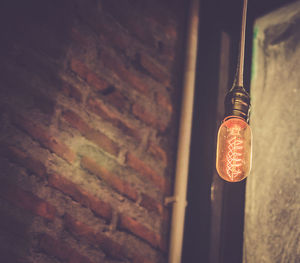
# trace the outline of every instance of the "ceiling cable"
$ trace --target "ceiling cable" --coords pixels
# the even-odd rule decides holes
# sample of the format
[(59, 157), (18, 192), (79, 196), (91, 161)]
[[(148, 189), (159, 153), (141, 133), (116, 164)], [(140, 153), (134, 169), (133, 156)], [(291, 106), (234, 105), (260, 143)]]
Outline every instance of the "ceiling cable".
[(240, 36), (239, 51), (238, 64), (237, 66), (236, 77), (234, 81), (233, 87), (237, 86), (242, 87), (243, 87), (243, 81), (244, 67), (245, 47), (245, 37), (246, 25), (247, 5), (248, 0), (244, 0), (243, 4), (243, 8), (242, 19)]

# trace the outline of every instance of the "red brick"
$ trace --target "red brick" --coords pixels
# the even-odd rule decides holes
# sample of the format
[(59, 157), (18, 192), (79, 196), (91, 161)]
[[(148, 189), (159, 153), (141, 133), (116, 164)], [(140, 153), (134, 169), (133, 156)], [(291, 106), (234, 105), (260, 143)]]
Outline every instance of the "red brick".
[(115, 241), (103, 233), (97, 232), (90, 226), (86, 224), (75, 219), (68, 214), (66, 214), (64, 218), (65, 223), (66, 227), (71, 233), (77, 237), (86, 239), (88, 243), (96, 247), (100, 247), (103, 252), (112, 258), (121, 260), (127, 258), (128, 254), (125, 248)]
[(81, 166), (97, 176), (103, 180), (114, 189), (121, 194), (125, 196), (134, 201), (136, 201), (138, 197), (138, 194), (136, 190), (127, 182), (123, 180), (114, 174), (108, 171), (107, 169), (100, 165), (90, 158), (89, 158), (85, 156), (81, 159)]
[(73, 263), (93, 263), (91, 260), (84, 256), (78, 253), (78, 251), (74, 248), (70, 247), (70, 245), (65, 242), (55, 239), (49, 235), (45, 234), (42, 234), (39, 238), (39, 248), (45, 253), (52, 257), (54, 256), (60, 260), (63, 260), (64, 262)]
[(101, 91), (102, 91), (107, 88), (108, 84), (104, 79), (99, 77), (97, 74), (92, 71), (84, 64), (80, 61), (76, 59), (73, 58), (71, 61), (71, 69), (83, 79), (90, 85), (96, 89), (94, 90)]
[(170, 100), (169, 97), (168, 97), (164, 95), (159, 92), (157, 92), (156, 95), (156, 100), (157, 104), (170, 113), (174, 112), (173, 111), (173, 105), (172, 105)]
[(164, 132), (165, 131), (167, 126), (166, 122), (162, 121), (159, 117), (160, 116), (155, 116), (154, 114), (149, 111), (144, 107), (137, 103), (135, 103), (132, 108), (132, 113), (139, 119), (145, 123), (153, 127), (158, 129), (160, 132)]
[(89, 70), (85, 64), (84, 64), (80, 61), (76, 59), (72, 58), (70, 64), (71, 70), (73, 71), (81, 77), (81, 78), (85, 80), (87, 79), (87, 75)]
[(165, 193), (169, 193), (170, 191), (170, 183), (167, 179), (162, 176), (161, 176), (155, 171), (141, 160), (131, 153), (129, 151), (126, 156), (126, 161), (129, 167), (133, 168), (136, 171), (147, 178), (147, 179), (151, 181), (161, 190)]
[(84, 223), (79, 221), (72, 217), (67, 213), (64, 218), (65, 225), (67, 230), (71, 232), (72, 234), (78, 238), (83, 238), (91, 245), (95, 247), (99, 247), (105, 254), (114, 259), (119, 260), (129, 259), (133, 263), (151, 263), (151, 261), (147, 259), (142, 255), (138, 253), (134, 252), (128, 250), (126, 246), (115, 241), (110, 237), (104, 233), (95, 231), (92, 227)]
[(44, 128), (28, 119), (22, 116), (18, 115), (19, 116), (16, 115), (14, 119), (15, 124), (23, 129), (34, 139), (38, 141), (39, 141), (39, 143), (65, 160), (70, 163), (74, 162), (76, 158), (76, 154), (66, 145), (57, 138), (56, 138), (48, 133), (45, 128)]
[(96, 214), (101, 217), (109, 221), (111, 220), (112, 216), (112, 210), (111, 206), (107, 203), (97, 198), (86, 190), (85, 190), (76, 184), (69, 180), (61, 176), (56, 174), (51, 174), (53, 175), (49, 175), (48, 181), (49, 185), (59, 190), (65, 194), (70, 196), (73, 199), (82, 205), (90, 209)]
[(49, 220), (54, 220), (56, 213), (56, 208), (47, 202), (38, 197), (30, 192), (24, 190), (15, 185), (8, 183), (2, 181), (0, 188), (0, 196), (14, 205), (29, 211), (34, 214), (42, 217)]
[(98, 77), (95, 73), (91, 72), (89, 72), (86, 79), (87, 83), (94, 87), (96, 90), (97, 91), (102, 91), (106, 89), (108, 85), (108, 84), (105, 80)]
[(105, 135), (104, 134), (100, 132), (95, 130), (91, 130), (88, 134), (85, 135), (87, 139), (91, 140), (93, 142), (101, 148), (107, 152), (115, 156), (117, 156), (120, 150), (118, 145)]
[(131, 69), (130, 68), (126, 68), (123, 62), (119, 59), (111, 55), (106, 52), (102, 52), (101, 58), (105, 67), (109, 69), (117, 75), (117, 77), (126, 82), (130, 85), (135, 89), (139, 91), (145, 95), (149, 95), (150, 91), (150, 89), (145, 80), (144, 80), (135, 72)]
[(79, 116), (74, 112), (69, 110), (67, 110), (62, 112), (62, 117), (70, 124), (75, 128), (82, 134), (84, 135), (89, 133), (91, 129), (91, 127)]
[(111, 105), (112, 105), (117, 108), (120, 112), (123, 112), (129, 110), (130, 105), (129, 104), (128, 99), (120, 92), (116, 90), (116, 91), (113, 92), (109, 94), (103, 96), (103, 99)]
[(117, 119), (117, 115), (106, 106), (98, 99), (90, 98), (88, 101), (88, 105), (90, 109), (91, 110), (102, 118), (106, 120), (112, 121), (113, 120)]
[(119, 217), (118, 223), (118, 227), (119, 229), (128, 231), (133, 234), (145, 241), (155, 248), (159, 248), (161, 251), (166, 252), (166, 244), (163, 240), (162, 236), (157, 233), (156, 233), (145, 226), (136, 220), (124, 214), (120, 214)]
[(81, 91), (77, 88), (71, 84), (64, 81), (62, 84), (62, 91), (65, 96), (73, 98), (78, 102), (81, 103), (83, 100), (83, 95)]
[(170, 86), (170, 79), (171, 81), (170, 75), (164, 70), (166, 69), (149, 56), (143, 53), (142, 53), (140, 54), (139, 55), (139, 61), (141, 66), (155, 79), (161, 83), (166, 86)]
[(1, 145), (1, 154), (8, 158), (9, 158), (9, 160), (17, 163), (39, 176), (44, 177), (45, 177), (46, 173), (46, 169), (45, 164), (29, 155), (28, 154), (13, 146)]
[(167, 155), (165, 151), (160, 147), (156, 144), (152, 142), (150, 142), (148, 148), (149, 153), (153, 155), (155, 159), (161, 161), (166, 167), (167, 163)]
[(88, 104), (91, 111), (92, 111), (98, 115), (102, 118), (109, 121), (115, 126), (121, 130), (125, 134), (132, 137), (136, 138), (136, 139), (140, 140), (140, 136), (141, 136), (138, 130), (132, 125), (127, 122), (122, 115), (112, 111), (106, 106), (98, 99), (89, 99)]
[(64, 111), (62, 115), (65, 120), (75, 128), (84, 136), (89, 140), (93, 142), (105, 151), (115, 156), (117, 156), (119, 152), (119, 146), (104, 134), (92, 128), (79, 116), (74, 112), (69, 110), (65, 111)]
[(163, 215), (164, 209), (162, 204), (153, 198), (149, 196), (146, 194), (142, 193), (141, 196), (141, 201), (140, 205), (146, 209), (151, 212), (153, 212), (159, 215)]

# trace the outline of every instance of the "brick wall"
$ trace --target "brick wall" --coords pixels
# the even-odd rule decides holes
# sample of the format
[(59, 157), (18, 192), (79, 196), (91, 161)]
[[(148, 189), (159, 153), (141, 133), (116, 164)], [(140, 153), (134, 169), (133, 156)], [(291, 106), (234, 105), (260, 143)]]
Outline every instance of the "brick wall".
[(18, 1), (14, 0), (2, 3), (0, 19), (1, 36), (0, 51), (0, 166), (0, 262), (72, 263), (127, 262), (166, 262), (167, 254), (170, 209), (163, 204), (164, 197), (172, 193), (180, 92), (180, 77), (185, 7), (183, 1), (85, 0)]

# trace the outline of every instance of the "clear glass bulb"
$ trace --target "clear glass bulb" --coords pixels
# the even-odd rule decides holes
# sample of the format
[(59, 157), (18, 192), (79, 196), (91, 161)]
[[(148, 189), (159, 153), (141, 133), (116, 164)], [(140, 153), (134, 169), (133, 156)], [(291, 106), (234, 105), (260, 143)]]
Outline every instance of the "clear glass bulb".
[(248, 176), (250, 172), (251, 167), (252, 151), (252, 133), (250, 127), (245, 120), (239, 117), (232, 116), (225, 118), (218, 132), (217, 147), (216, 168), (220, 177), (227, 181), (232, 182), (237, 182), (242, 180)]

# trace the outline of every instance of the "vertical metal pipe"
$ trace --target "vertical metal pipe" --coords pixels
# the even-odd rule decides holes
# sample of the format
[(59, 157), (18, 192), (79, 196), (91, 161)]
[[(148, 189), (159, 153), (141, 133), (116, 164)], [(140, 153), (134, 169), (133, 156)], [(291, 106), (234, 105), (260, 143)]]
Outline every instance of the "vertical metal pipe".
[(183, 89), (180, 122), (178, 144), (176, 170), (174, 192), (174, 201), (172, 213), (171, 230), (169, 253), (169, 263), (180, 263), (181, 259), (185, 216), (187, 186), (188, 180), (188, 171), (190, 148), (192, 121), (193, 112), (194, 92), (196, 72), (197, 47), (198, 43), (199, 10), (200, 0), (191, 0), (190, 3), (188, 26), (187, 43), (183, 83)]

